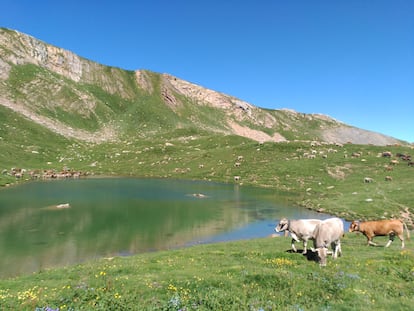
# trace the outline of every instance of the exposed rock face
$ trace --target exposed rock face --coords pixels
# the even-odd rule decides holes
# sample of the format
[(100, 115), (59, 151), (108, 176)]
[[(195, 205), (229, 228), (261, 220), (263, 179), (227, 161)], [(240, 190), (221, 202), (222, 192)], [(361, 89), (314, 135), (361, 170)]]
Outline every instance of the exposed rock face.
[(151, 93), (153, 92), (153, 86), (151, 82), (147, 72), (143, 70), (137, 70), (136, 72), (135, 70), (136, 83), (137, 83), (139, 87), (148, 92)]
[(163, 74), (163, 85), (168, 87), (162, 89), (162, 95), (166, 103), (171, 107), (176, 107), (180, 102), (174, 97), (173, 93), (177, 93), (192, 99), (193, 102), (199, 105), (204, 105), (222, 110), (227, 116), (227, 127), (229, 130), (228, 134), (234, 134), (262, 142), (269, 141), (277, 142), (286, 140), (281, 134), (276, 133), (272, 136), (262, 131), (238, 124), (237, 121), (242, 121), (247, 120), (253, 123), (267, 128), (271, 128), (275, 126), (277, 121), (270, 113), (264, 112), (260, 109), (246, 102), (231, 96), (214, 91), (180, 79), (167, 74)]
[[(84, 69), (88, 70), (88, 66), (86, 61), (82, 61), (80, 57), (69, 51), (49, 45), (32, 37), (16, 31), (0, 29), (0, 47), (4, 47), (0, 51), (1, 61), (3, 64), (4, 72), (2, 69), (2, 79), (6, 78), (11, 67), (10, 65), (4, 66), (5, 62), (17, 65), (21, 64), (30, 63), (35, 64), (62, 75), (74, 81), (78, 81), (81, 79)], [(7, 31), (10, 35), (4, 35)]]
[(182, 80), (167, 74), (163, 74), (163, 78), (170, 82), (170, 84), (174, 87), (176, 91), (185, 96), (193, 99), (198, 103), (208, 104), (215, 108), (228, 109), (233, 109), (235, 106), (243, 110), (250, 115), (253, 106), (247, 103), (242, 101), (220, 93), (209, 89), (204, 88), (195, 84)]

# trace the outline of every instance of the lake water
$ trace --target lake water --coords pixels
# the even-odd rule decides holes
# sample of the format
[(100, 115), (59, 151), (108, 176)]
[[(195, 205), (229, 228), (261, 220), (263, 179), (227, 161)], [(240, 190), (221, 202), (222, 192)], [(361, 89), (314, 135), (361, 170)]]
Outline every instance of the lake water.
[[(195, 244), (270, 236), (276, 223), (281, 217), (296, 218), (326, 218), (327, 216), (304, 209), (286, 206), (274, 190), (207, 182), (153, 179), (105, 178), (39, 182), (34, 182), (0, 190), (0, 278), (25, 274), (53, 267), (71, 265), (95, 258), (132, 255), (138, 253), (183, 247)], [(64, 208), (58, 208), (61, 203)]]

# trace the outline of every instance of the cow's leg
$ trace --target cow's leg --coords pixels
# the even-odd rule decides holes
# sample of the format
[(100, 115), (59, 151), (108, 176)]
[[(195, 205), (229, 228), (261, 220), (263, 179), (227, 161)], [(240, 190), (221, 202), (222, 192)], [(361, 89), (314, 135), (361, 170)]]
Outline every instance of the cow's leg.
[(292, 238), (291, 245), (293, 251), (296, 252), (297, 252), (297, 250), (294, 243), (295, 243), (296, 240)]
[(333, 248), (332, 255), (333, 259), (336, 259), (338, 257), (338, 253), (340, 250), (340, 242), (338, 241), (334, 241), (336, 242), (332, 242), (331, 244), (332, 250)]
[(378, 245), (372, 241), (372, 237), (368, 237), (367, 240), (368, 238), (368, 247), (369, 245), (376, 246)]
[(385, 247), (389, 247), (393, 241), (395, 237), (395, 233), (391, 233), (389, 236), (389, 240), (385, 246)]
[(304, 249), (302, 254), (306, 254), (307, 252), (307, 240), (304, 240), (303, 243)]
[(401, 248), (404, 248), (405, 246), (403, 233), (399, 234), (398, 233), (398, 237), (401, 241)]
[(339, 239), (336, 244), (335, 253), (335, 257), (333, 258), (337, 258), (338, 256), (342, 256), (341, 243)]
[(294, 244), (296, 242), (300, 242), (300, 240), (297, 236), (296, 234), (291, 232), (292, 241), (291, 242), (291, 246), (293, 251), (296, 252), (297, 252), (297, 250)]

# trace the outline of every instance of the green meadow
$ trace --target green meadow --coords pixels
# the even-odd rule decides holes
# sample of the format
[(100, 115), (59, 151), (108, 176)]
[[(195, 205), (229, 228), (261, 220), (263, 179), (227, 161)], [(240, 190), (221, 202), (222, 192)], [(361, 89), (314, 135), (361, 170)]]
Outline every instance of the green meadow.
[[(321, 269), (315, 261), (299, 253), (290, 253), (290, 238), (270, 238), (195, 246), (188, 248), (87, 262), (80, 265), (44, 271), (11, 279), (0, 280), (0, 305), (2, 310), (153, 310), (387, 310), (411, 310), (414, 299), (414, 243), (408, 239), (405, 250), (401, 249), (397, 238), (389, 248), (366, 246), (366, 237), (348, 232), (343, 240), (343, 256), (334, 261), (329, 257), (327, 267)], [(218, 181), (271, 188), (280, 194), (280, 199), (292, 206), (302, 206), (348, 219), (376, 219), (406, 216), (412, 217), (412, 193), (414, 168), (403, 161), (391, 166), (389, 158), (382, 157), (381, 153), (386, 150), (394, 153), (410, 153), (411, 147), (397, 146), (327, 145), (311, 146), (310, 142), (270, 143), (261, 144), (235, 136), (204, 136), (199, 133), (188, 133), (187, 137), (171, 134), (150, 140), (126, 140), (121, 143), (92, 144), (72, 142), (54, 149), (40, 149), (30, 157), (20, 156), (16, 161), (22, 167), (43, 169), (53, 167), (58, 169), (63, 165), (83, 172), (88, 176), (123, 176), (171, 178)], [(15, 186), (27, 180), (14, 180), (9, 176), (2, 176), (2, 183)], [(387, 239), (378, 237), (375, 241), (384, 246)], [(51, 137), (47, 142), (54, 145), (60, 138)], [(372, 178), (372, 182), (365, 184), (364, 177)], [(393, 181), (386, 181), (385, 176), (391, 176)], [(405, 222), (412, 228), (408, 217)], [(316, 154), (310, 159), (307, 154)]]
[[(406, 249), (401, 250), (399, 241), (395, 241), (389, 248), (365, 246), (365, 237), (348, 232), (342, 241), (343, 256), (335, 260), (329, 257), (327, 266), (322, 268), (310, 257), (290, 252), (290, 238), (279, 237), (193, 246), (188, 248), (140, 255), (131, 257), (108, 258), (75, 266), (39, 272), (32, 275), (0, 281), (0, 305), (3, 310), (231, 310), (411, 310), (414, 299), (414, 242), (408, 241)], [(379, 244), (384, 245), (387, 239), (377, 238)]]

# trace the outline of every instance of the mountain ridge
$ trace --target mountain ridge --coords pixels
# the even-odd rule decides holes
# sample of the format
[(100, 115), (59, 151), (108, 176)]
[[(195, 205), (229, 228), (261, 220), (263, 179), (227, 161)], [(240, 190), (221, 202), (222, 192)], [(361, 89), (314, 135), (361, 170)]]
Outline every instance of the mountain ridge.
[(165, 73), (161, 74), (145, 70), (130, 71), (99, 64), (58, 47), (50, 45), (31, 36), (12, 30), (0, 28), (0, 105), (6, 107), (53, 132), (68, 138), (95, 143), (120, 140), (126, 135), (137, 135), (141, 137), (148, 137), (185, 128), (195, 129), (215, 134), (236, 135), (262, 142), (268, 141), (277, 142), (299, 140), (319, 140), (328, 142), (385, 145), (402, 143), (402, 141), (392, 137), (350, 126), (329, 116), (318, 114), (307, 114), (296, 112), (290, 109), (264, 109), (232, 96), (215, 91), (181, 79)]

